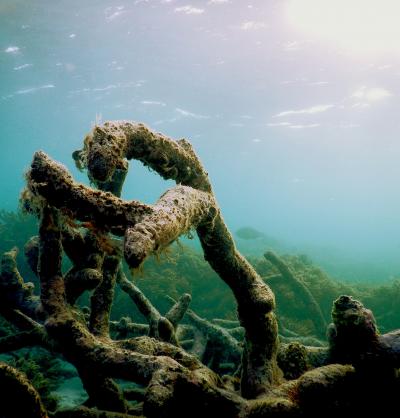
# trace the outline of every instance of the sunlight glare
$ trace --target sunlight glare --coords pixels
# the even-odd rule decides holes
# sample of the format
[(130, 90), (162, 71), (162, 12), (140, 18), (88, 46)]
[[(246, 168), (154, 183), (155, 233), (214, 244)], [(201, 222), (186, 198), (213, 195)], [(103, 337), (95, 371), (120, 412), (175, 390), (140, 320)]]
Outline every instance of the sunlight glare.
[(400, 52), (400, 0), (288, 0), (287, 7), (287, 15), (290, 23), (314, 39), (331, 42), (340, 47), (349, 49), (355, 52)]

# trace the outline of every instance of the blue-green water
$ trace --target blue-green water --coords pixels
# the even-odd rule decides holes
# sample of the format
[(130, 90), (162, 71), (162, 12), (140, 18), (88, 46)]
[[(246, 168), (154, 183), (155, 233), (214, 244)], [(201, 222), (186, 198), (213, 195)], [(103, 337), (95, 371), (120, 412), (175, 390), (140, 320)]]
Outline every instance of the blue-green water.
[[(355, 280), (385, 280), (400, 274), (400, 203), (398, 183), (400, 176), (400, 149), (398, 115), (399, 61), (396, 53), (358, 54), (309, 35), (291, 24), (287, 16), (288, 1), (258, 0), (205, 1), (159, 0), (83, 1), (1, 0), (0, 5), (0, 185), (0, 207), (9, 210), (16, 209), (26, 169), (35, 150), (41, 149), (65, 164), (80, 181), (88, 182), (74, 167), (70, 156), (96, 120), (123, 119), (141, 121), (173, 138), (186, 137), (191, 141), (208, 170), (226, 221), (233, 231), (243, 226), (252, 226), (279, 241), (278, 250), (308, 254), (338, 278)], [(152, 202), (170, 185), (133, 162), (123, 197)], [(238, 239), (238, 245), (246, 252), (261, 253), (269, 243), (262, 240), (247, 241)]]

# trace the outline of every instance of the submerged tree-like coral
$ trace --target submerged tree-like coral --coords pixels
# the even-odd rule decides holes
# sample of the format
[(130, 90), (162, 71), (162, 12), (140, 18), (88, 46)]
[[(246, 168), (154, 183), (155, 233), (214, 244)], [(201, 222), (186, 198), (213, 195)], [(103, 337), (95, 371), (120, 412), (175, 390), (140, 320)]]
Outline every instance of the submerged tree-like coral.
[[(94, 416), (197, 417), (222, 415), (226, 417), (270, 417), (325, 416), (343, 411), (382, 410), (382, 404), (390, 406), (391, 395), (399, 388), (396, 370), (399, 366), (400, 336), (397, 332), (379, 335), (371, 312), (351, 297), (343, 296), (334, 303), (327, 347), (310, 347), (296, 343), (284, 344), (280, 340), (275, 312), (275, 297), (268, 284), (273, 279), (263, 279), (237, 250), (217, 204), (207, 173), (187, 140), (174, 141), (139, 124), (127, 122), (108, 122), (95, 128), (85, 139), (83, 149), (73, 153), (77, 167), (87, 170), (95, 189), (76, 183), (66, 169), (42, 152), (35, 153), (27, 178), (27, 190), (23, 193), (24, 206), (40, 217), (39, 236), (30, 240), (24, 250), (30, 265), (40, 282), (40, 298), (33, 295), (33, 285), (25, 283), (17, 268), (15, 248), (3, 255), (0, 278), (0, 314), (19, 329), (19, 333), (0, 337), (0, 353), (31, 346), (40, 346), (51, 352), (59, 353), (76, 368), (88, 395), (86, 404), (72, 410), (57, 411), (54, 416)], [(170, 308), (163, 315), (126, 274), (125, 261), (133, 274), (149, 256), (163, 250), (181, 236), (193, 230), (197, 232), (206, 260), (231, 290), (237, 305), (237, 320), (206, 321), (189, 308), (190, 295), (183, 294), (178, 301), (168, 297)], [(138, 160), (165, 178), (174, 180), (178, 185), (164, 193), (154, 205), (122, 200), (120, 195), (131, 158)], [(299, 300), (309, 304), (318, 330), (325, 326), (325, 319), (313, 295), (283, 262), (271, 252), (265, 256), (279, 271), (281, 280), (289, 282)], [(117, 284), (130, 297), (148, 323), (136, 324), (129, 317), (111, 322), (110, 313)], [(47, 416), (38, 395), (17, 371), (2, 368), (8, 372), (0, 376), (1, 387), (12, 381), (35, 406), (35, 416)], [(83, 307), (76, 302), (87, 291), (92, 291), (88, 307)], [(62, 259), (64, 252), (73, 264), (67, 272), (62, 271)], [(126, 389), (123, 381), (136, 383), (135, 389)], [(383, 392), (380, 383), (383, 379), (391, 389)], [(364, 398), (369, 393), (377, 395), (374, 399)], [(186, 315), (188, 323), (181, 324)]]

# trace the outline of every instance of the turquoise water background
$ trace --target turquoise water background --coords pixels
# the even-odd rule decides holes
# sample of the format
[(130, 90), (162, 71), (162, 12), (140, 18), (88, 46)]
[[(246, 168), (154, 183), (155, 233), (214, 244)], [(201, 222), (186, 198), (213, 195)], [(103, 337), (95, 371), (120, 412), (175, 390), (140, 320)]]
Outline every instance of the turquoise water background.
[[(225, 218), (233, 232), (244, 225), (253, 227), (278, 241), (262, 238), (250, 241), (238, 239), (238, 245), (246, 253), (260, 253), (273, 243), (276, 250), (308, 254), (336, 277), (349, 280), (382, 281), (400, 275), (400, 199), (399, 194), (400, 150), (398, 113), (399, 61), (396, 55), (357, 56), (328, 44), (309, 39), (290, 25), (285, 16), (285, 0), (221, 1), (142, 0), (130, 1), (0, 0), (0, 209), (16, 210), (24, 174), (35, 150), (41, 149), (67, 166), (79, 181), (88, 182), (74, 167), (71, 156), (96, 121), (118, 119), (141, 121), (158, 131), (177, 139), (185, 137), (191, 141), (209, 173)], [(125, 198), (153, 202), (171, 183), (166, 183), (133, 161), (124, 193)], [(382, 100), (375, 100), (373, 92), (380, 92)]]

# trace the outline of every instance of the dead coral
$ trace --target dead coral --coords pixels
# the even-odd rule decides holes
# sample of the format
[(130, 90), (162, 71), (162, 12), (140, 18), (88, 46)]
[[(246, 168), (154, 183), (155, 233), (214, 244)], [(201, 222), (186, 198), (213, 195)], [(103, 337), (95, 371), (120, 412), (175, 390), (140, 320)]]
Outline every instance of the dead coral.
[[(178, 341), (175, 334), (178, 324), (183, 317), (188, 307), (191, 300), (190, 295), (186, 294), (183, 295), (178, 302), (174, 303), (170, 310), (163, 317), (159, 312), (152, 304), (139, 288), (126, 278), (121, 266), (118, 271), (117, 279), (118, 283), (122, 290), (128, 294), (139, 310), (148, 322), (148, 336), (156, 338), (171, 343), (175, 345), (179, 345)], [(128, 331), (129, 325), (128, 321), (125, 325), (125, 331)], [(121, 329), (122, 325), (121, 323), (119, 332), (125, 332)]]
[(313, 320), (318, 336), (324, 338), (326, 330), (327, 324), (320, 308), (313, 295), (307, 287), (291, 270), (284, 261), (271, 251), (267, 251), (264, 256), (278, 271), (283, 280), (287, 282), (295, 294), (297, 299), (301, 299), (305, 305), (307, 305)]
[(4, 298), (4, 303), (8, 305), (17, 307), (30, 316), (35, 316), (37, 310), (39, 305), (39, 298), (33, 295), (33, 290), (34, 286), (32, 282), (25, 283), (18, 270), (16, 260), (18, 249), (14, 247), (11, 251), (4, 253), (1, 259), (0, 282), (0, 293), (2, 298)]
[[(216, 372), (222, 374), (229, 372), (234, 373), (239, 366), (243, 350), (238, 340), (233, 337), (229, 331), (200, 317), (194, 312), (189, 309), (186, 312), (186, 316), (191, 324), (199, 331), (203, 334), (205, 341), (201, 343), (203, 349), (201, 353), (197, 353), (202, 362)], [(169, 298), (171, 302), (176, 302), (171, 298)], [(243, 341), (244, 331), (241, 336)], [(192, 344), (196, 344), (194, 340)]]
[[(168, 244), (192, 227), (196, 228), (207, 261), (232, 290), (237, 300), (239, 318), (246, 331), (242, 381), (243, 396), (250, 397), (263, 393), (280, 378), (276, 362), (277, 338), (277, 327), (273, 310), (275, 302), (274, 295), (243, 256), (236, 249), (233, 239), (224, 222), (214, 198), (208, 176), (190, 145), (187, 141), (175, 141), (151, 131), (143, 125), (126, 122), (115, 122), (96, 127), (86, 139), (84, 148), (80, 153), (79, 159), (87, 164), (90, 177), (101, 182), (109, 181), (116, 169), (121, 168), (124, 158), (136, 158), (156, 171), (163, 177), (173, 179), (183, 185), (165, 194), (153, 208), (135, 201), (126, 203), (108, 193), (96, 192), (75, 183), (65, 169), (53, 162), (42, 152), (36, 153), (30, 170), (27, 176), (30, 191), (46, 199), (50, 204), (70, 213), (79, 220), (92, 220), (117, 234), (125, 233), (125, 258), (135, 268), (145, 257), (158, 248)], [(146, 223), (140, 228), (141, 221)]]
[(48, 418), (48, 415), (37, 392), (23, 374), (10, 366), (0, 362), (0, 391), (2, 395), (1, 400), (1, 415), (7, 417), (20, 417), (43, 418)]
[[(40, 279), (40, 304), (34, 309), (25, 308), (30, 294), (15, 264), (15, 251), (5, 255), (1, 280), (1, 313), (20, 330), (20, 334), (0, 340), (5, 350), (19, 348), (35, 342), (61, 354), (76, 367), (89, 398), (84, 407), (56, 415), (61, 416), (128, 416), (143, 415), (149, 418), (223, 416), (228, 418), (321, 416), (346, 411), (367, 411), (363, 404), (365, 394), (377, 393), (376, 406), (384, 405), (388, 395), (376, 387), (382, 381), (391, 385), (390, 397), (398, 388), (397, 369), (399, 365), (399, 333), (379, 335), (371, 312), (352, 298), (343, 296), (334, 303), (329, 348), (305, 347), (299, 344), (280, 345), (277, 322), (274, 315), (275, 301), (273, 293), (247, 261), (237, 250), (216, 203), (207, 174), (189, 143), (184, 140), (176, 141), (150, 131), (145, 125), (126, 122), (112, 122), (95, 128), (86, 138), (83, 149), (73, 154), (79, 166), (88, 168), (90, 178), (101, 190), (95, 190), (76, 183), (65, 169), (41, 152), (36, 153), (27, 178), (29, 193), (40, 216), (39, 238), (28, 249), (32, 267)], [(137, 267), (151, 254), (165, 247), (190, 229), (196, 229), (207, 261), (232, 291), (236, 299), (239, 322), (213, 324), (188, 311), (190, 296), (184, 295), (163, 317), (138, 287), (122, 275), (119, 246), (107, 241), (109, 233), (125, 237), (124, 254), (131, 267)], [(176, 180), (178, 185), (164, 194), (154, 206), (135, 201), (127, 202), (118, 198), (128, 166), (125, 159), (139, 159), (165, 178)], [(127, 320), (112, 323), (112, 328), (126, 337), (115, 341), (110, 334), (110, 312), (117, 281), (131, 297), (147, 319), (150, 326), (138, 327), (152, 336), (128, 337), (132, 322)], [(229, 362), (239, 366), (235, 375), (222, 378), (194, 356), (178, 346), (180, 335), (187, 342), (192, 339), (192, 351), (204, 354), (207, 340), (214, 341), (214, 346), (205, 362), (225, 373)], [(144, 389), (136, 406), (130, 404), (131, 394), (121, 389), (117, 379), (133, 382)], [(94, 284), (95, 288), (85, 313), (75, 302), (77, 297)], [(61, 267), (64, 251), (74, 265), (64, 276)], [(177, 327), (186, 312), (194, 326)], [(96, 276), (95, 280), (83, 280), (89, 270)], [(229, 357), (215, 354), (229, 347)], [(30, 389), (25, 386), (24, 395), (32, 398)], [(286, 377), (291, 380), (284, 382), (278, 359)], [(287, 275), (287, 271), (280, 265), (280, 272)], [(84, 226), (89, 232), (81, 233)], [(40, 310), (44, 316), (35, 315)]]

